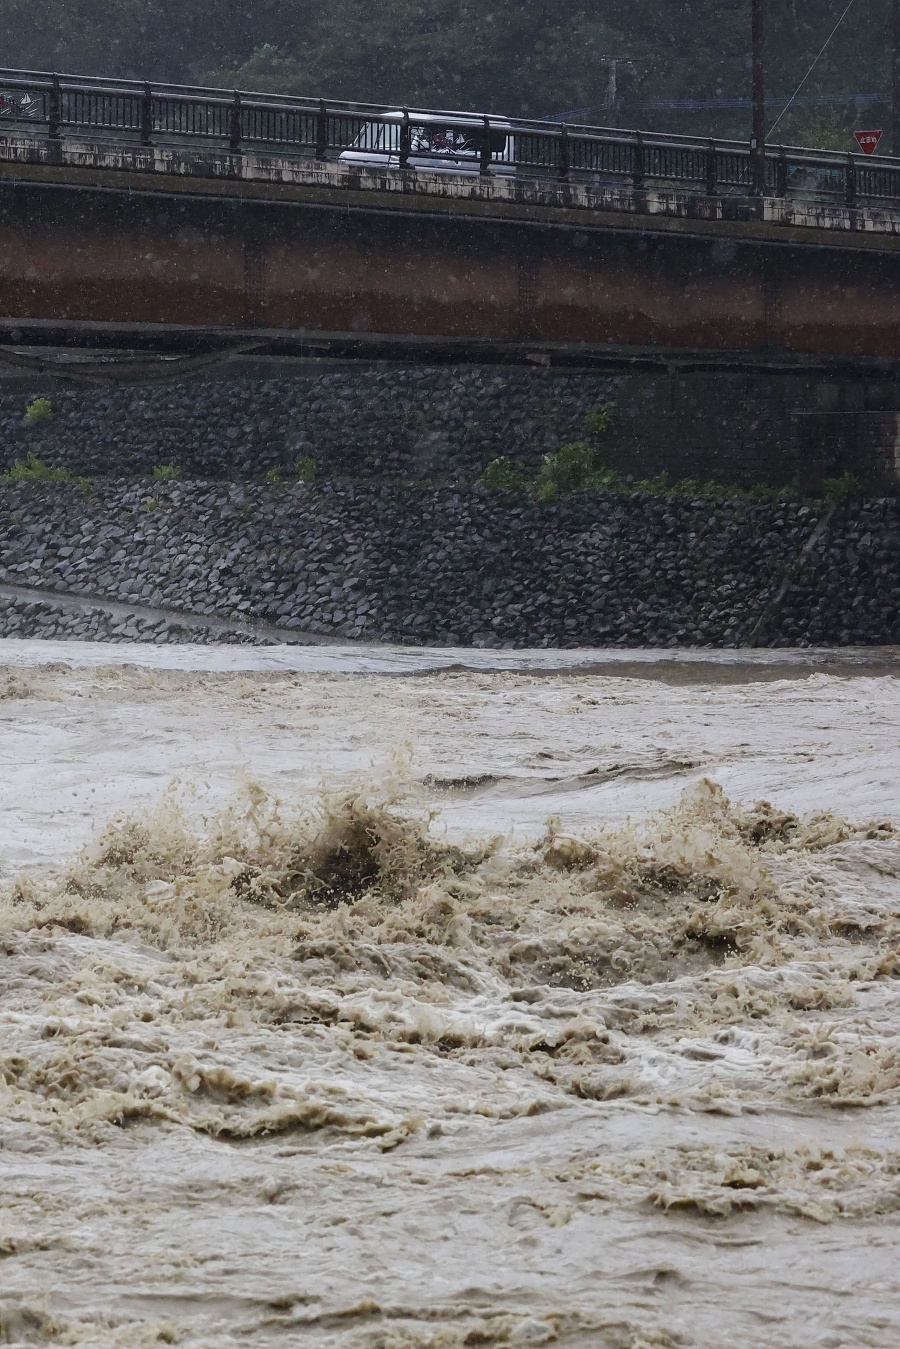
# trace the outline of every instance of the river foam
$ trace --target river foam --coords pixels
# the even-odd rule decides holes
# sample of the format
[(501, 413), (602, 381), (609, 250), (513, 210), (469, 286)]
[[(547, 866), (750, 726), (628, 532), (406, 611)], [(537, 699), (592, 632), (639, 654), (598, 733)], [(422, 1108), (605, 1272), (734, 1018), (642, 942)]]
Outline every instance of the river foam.
[(0, 673), (6, 763), (2, 791), (0, 1168), (2, 1176), (0, 1343), (306, 1345), (446, 1349), (467, 1345), (676, 1346), (894, 1345), (899, 1335), (896, 1217), (900, 1204), (899, 804), (895, 770), (900, 701), (885, 653), (865, 665), (748, 663), (719, 678), (663, 652), (640, 677), (621, 664), (497, 669), (498, 653), (470, 653), (475, 669), (309, 670), (258, 665), (271, 651), (173, 653), (181, 668), (145, 668), (140, 653), (45, 653), (26, 643)]

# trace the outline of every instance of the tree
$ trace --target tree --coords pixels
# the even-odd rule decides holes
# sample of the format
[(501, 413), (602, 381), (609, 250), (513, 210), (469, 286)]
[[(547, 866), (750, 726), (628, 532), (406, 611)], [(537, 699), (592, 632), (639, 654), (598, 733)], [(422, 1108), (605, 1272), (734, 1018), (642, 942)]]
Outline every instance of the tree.
[[(487, 6), (467, 0), (259, 0), (220, 0), (214, 7), (197, 0), (0, 0), (0, 30), (7, 35), (4, 60), (14, 66), (192, 82), (399, 104), (444, 106), (538, 116), (582, 108), (592, 118), (602, 117), (607, 75), (601, 57), (612, 54), (631, 58), (639, 92), (658, 99), (712, 98), (747, 94), (750, 0), (492, 0)], [(870, 0), (865, 9), (842, 25), (804, 90), (868, 93), (889, 87), (890, 0)], [(780, 110), (778, 95), (787, 96), (801, 80), (841, 12), (842, 0), (788, 0), (768, 7), (768, 83), (772, 121)], [(748, 135), (748, 111), (640, 113), (643, 124), (702, 135)], [(803, 119), (793, 114), (793, 126), (802, 131)]]

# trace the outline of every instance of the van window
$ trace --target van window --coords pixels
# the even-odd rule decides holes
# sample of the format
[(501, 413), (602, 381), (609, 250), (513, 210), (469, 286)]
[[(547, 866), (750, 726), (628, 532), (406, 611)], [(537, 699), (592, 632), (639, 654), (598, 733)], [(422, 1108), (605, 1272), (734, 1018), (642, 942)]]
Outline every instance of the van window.
[(41, 108), (37, 100), (29, 94), (14, 92), (0, 91), (0, 116), (6, 116), (14, 118), (25, 118), (31, 120), (39, 120), (41, 115)]
[[(433, 155), (457, 155), (464, 154), (480, 156), (485, 138), (484, 128), (478, 127), (460, 127), (412, 126), (411, 131), (411, 148), (413, 153)], [(492, 129), (489, 133), (489, 153), (500, 154), (505, 153), (507, 138), (505, 132)]]
[(366, 122), (353, 143), (353, 147), (357, 149), (387, 152), (397, 152), (399, 148), (399, 135), (400, 129), (396, 124), (375, 122)]
[[(428, 156), (465, 156), (480, 157), (485, 136), (483, 126), (458, 126), (414, 125), (410, 127), (410, 151), (413, 155)], [(400, 148), (401, 128), (399, 123), (365, 122), (353, 143), (353, 149), (387, 153), (398, 153)], [(492, 127), (489, 132), (489, 154), (504, 155), (507, 148), (507, 132)]]

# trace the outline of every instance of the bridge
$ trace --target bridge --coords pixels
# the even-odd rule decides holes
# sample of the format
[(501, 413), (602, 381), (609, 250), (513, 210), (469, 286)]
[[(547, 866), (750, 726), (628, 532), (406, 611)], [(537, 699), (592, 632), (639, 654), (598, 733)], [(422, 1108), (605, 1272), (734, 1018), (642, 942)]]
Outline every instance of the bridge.
[[(748, 144), (422, 109), (410, 109), (0, 70), (0, 343), (7, 353), (66, 347), (195, 353), (219, 351), (702, 369), (802, 369), (894, 375), (900, 360), (900, 160), (771, 146), (766, 151), (766, 194), (753, 196)], [(416, 149), (423, 128), (452, 130), (457, 147), (443, 165)]]

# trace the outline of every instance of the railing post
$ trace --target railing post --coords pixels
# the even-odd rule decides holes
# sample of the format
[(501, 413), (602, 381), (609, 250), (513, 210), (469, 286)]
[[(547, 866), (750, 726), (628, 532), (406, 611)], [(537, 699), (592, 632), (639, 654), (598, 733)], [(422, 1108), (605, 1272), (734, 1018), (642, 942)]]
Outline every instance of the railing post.
[(57, 75), (53, 73), (49, 100), (48, 123), (48, 137), (52, 140), (60, 139), (61, 109), (61, 92), (59, 79)]
[(645, 160), (645, 148), (641, 132), (636, 132), (633, 153), (633, 189), (638, 192), (645, 190), (645, 173), (646, 169)]
[(229, 147), (232, 152), (239, 152), (241, 144), (241, 96), (239, 91), (235, 91), (230, 111), (229, 130)]
[(403, 120), (400, 130), (399, 153), (399, 167), (402, 171), (408, 167), (408, 162), (411, 151), (411, 129), (408, 111), (404, 107), (403, 112)]
[(900, 193), (897, 189), (900, 188), (900, 175), (895, 167), (891, 167), (886, 170), (887, 180), (890, 184), (890, 189), (888, 195), (895, 199)]
[(570, 169), (570, 154), (569, 133), (566, 125), (562, 124), (560, 128), (559, 162), (558, 167), (558, 176), (561, 181), (568, 180)]
[(715, 142), (711, 139), (708, 144), (706, 155), (705, 189), (707, 197), (713, 197), (717, 195), (718, 183), (718, 177), (717, 152)]
[(787, 195), (788, 181), (788, 166), (786, 152), (784, 146), (780, 146), (778, 157), (775, 163), (775, 195), (779, 198), (785, 198)]
[(328, 127), (328, 116), (325, 101), (320, 101), (316, 119), (316, 145), (315, 156), (316, 160), (323, 161), (327, 159), (328, 139), (327, 133)]
[(852, 155), (848, 153), (845, 171), (845, 203), (849, 209), (855, 208), (857, 204), (857, 171), (855, 162)]
[(484, 129), (484, 135), (481, 148), (479, 160), (479, 173), (482, 175), (489, 175), (491, 171), (490, 126), (489, 118), (485, 115), (483, 119)]
[(152, 144), (153, 121), (153, 110), (152, 93), (150, 85), (146, 82), (141, 105), (141, 144), (148, 145)]

